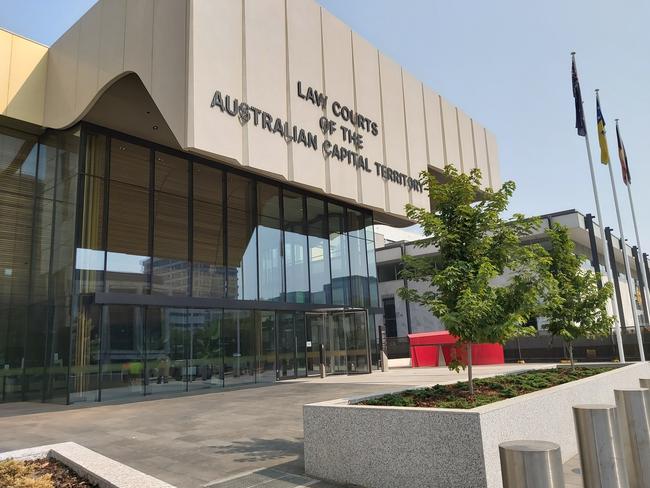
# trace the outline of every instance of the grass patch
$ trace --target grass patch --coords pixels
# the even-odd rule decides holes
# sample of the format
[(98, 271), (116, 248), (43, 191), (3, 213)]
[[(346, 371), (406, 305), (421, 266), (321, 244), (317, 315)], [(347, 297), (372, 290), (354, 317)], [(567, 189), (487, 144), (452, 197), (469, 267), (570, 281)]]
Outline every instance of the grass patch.
[(599, 374), (614, 369), (610, 367), (577, 367), (574, 372), (567, 368), (528, 371), (523, 373), (506, 375), (488, 378), (476, 379), (474, 382), (475, 396), (469, 396), (468, 382), (458, 382), (454, 384), (440, 385), (385, 395), (360, 402), (361, 405), (415, 407), (469, 409), (559, 385)]

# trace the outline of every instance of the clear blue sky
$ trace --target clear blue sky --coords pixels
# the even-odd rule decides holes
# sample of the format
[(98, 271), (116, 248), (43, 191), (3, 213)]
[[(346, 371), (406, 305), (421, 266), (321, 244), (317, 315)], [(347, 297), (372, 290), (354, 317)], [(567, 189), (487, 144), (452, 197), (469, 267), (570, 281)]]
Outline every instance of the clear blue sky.
[[(594, 88), (600, 88), (602, 107), (609, 131), (609, 142), (628, 242), (633, 243), (634, 237), (627, 196), (621, 180), (615, 142), (614, 118), (619, 118), (630, 163), (637, 214), (645, 251), (650, 252), (650, 126), (650, 65), (648, 61), (650, 2), (639, 0), (616, 2), (601, 0), (549, 0), (541, 3), (516, 0), (454, 0), (319, 0), (325, 7), (427, 84), (494, 132), (498, 139), (503, 178), (515, 180), (518, 187), (510, 211), (538, 214), (574, 208), (584, 212), (595, 212), (583, 138), (576, 136), (570, 78), (570, 51), (576, 50), (589, 130), (595, 158), (599, 155), (596, 138)], [(49, 45), (93, 4), (95, 0), (2, 0), (0, 26)], [(608, 173), (604, 166), (596, 167), (605, 223), (618, 231)]]

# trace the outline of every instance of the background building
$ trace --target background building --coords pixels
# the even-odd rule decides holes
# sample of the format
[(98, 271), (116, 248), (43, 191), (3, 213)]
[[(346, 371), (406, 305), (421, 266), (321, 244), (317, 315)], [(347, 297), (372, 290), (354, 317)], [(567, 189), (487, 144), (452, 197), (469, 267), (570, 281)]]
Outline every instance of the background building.
[[(623, 245), (620, 240), (611, 233), (611, 229), (606, 228), (607, 242), (603, 243), (600, 238), (600, 231), (591, 214), (584, 215), (574, 209), (540, 216), (542, 224), (539, 230), (526, 238), (523, 243), (538, 243), (547, 248), (550, 244), (544, 232), (552, 222), (567, 226), (577, 253), (588, 257), (585, 266), (592, 270), (599, 269), (602, 275), (606, 277), (603, 252), (610, 252), (613, 271), (618, 278), (614, 286), (625, 338), (626, 354), (631, 359), (638, 356), (633, 314), (637, 315), (639, 322), (644, 329), (644, 340), (650, 342), (648, 331), (648, 306), (644, 301), (639, 282), (641, 259), (637, 254), (635, 247), (625, 246), (626, 254), (632, 273), (634, 293), (637, 298), (634, 303), (630, 302), (627, 279), (625, 275)], [(389, 354), (393, 357), (408, 357), (408, 333), (444, 330), (442, 323), (427, 310), (418, 304), (406, 302), (397, 295), (397, 290), (405, 286), (424, 290), (425, 284), (405, 280), (399, 277), (402, 255), (416, 256), (420, 255), (435, 256), (437, 252), (434, 246), (419, 247), (416, 240), (389, 243), (377, 249), (377, 264), (380, 300), (384, 311), (383, 321), (389, 341)], [(532, 324), (538, 329), (538, 337), (513, 341), (506, 346), (506, 359), (557, 360), (565, 357), (561, 341), (550, 342), (550, 338), (544, 329), (544, 317), (539, 317)], [(578, 341), (576, 351), (579, 357), (597, 356), (608, 360), (617, 355), (616, 348), (612, 348), (612, 337), (597, 341)], [(642, 261), (647, 268), (649, 264), (647, 254)]]

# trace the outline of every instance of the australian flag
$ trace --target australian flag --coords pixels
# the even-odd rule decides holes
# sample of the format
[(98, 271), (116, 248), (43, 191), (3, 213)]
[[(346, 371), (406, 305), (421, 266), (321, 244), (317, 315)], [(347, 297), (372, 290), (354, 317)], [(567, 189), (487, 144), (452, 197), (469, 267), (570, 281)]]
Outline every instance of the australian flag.
[(586, 128), (584, 112), (580, 86), (576, 67), (575, 58), (572, 58), (572, 80), (573, 94), (575, 103), (576, 119), (575, 127), (576, 127), (578, 136), (586, 136)]

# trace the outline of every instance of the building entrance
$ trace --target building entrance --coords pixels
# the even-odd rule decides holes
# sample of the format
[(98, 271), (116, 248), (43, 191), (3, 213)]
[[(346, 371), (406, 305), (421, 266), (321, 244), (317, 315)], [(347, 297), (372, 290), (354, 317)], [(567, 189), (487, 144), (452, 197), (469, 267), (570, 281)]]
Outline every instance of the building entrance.
[(338, 311), (310, 312), (306, 313), (307, 353), (307, 373), (311, 376), (320, 374), (320, 349), (323, 344), (324, 361), (326, 374), (345, 374), (366, 373), (370, 372), (370, 366), (367, 317), (365, 310), (357, 310), (353, 311)]

